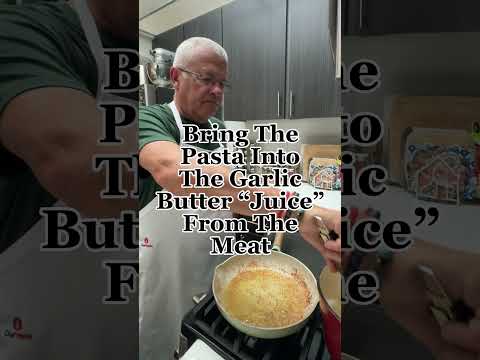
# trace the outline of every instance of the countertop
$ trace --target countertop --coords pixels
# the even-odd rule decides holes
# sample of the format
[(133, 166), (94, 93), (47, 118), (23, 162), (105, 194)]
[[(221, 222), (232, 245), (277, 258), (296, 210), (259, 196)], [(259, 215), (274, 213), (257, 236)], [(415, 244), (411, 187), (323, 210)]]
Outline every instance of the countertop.
[(311, 185), (307, 183), (302, 183), (301, 187), (287, 187), (282, 189), (290, 191), (295, 191), (299, 193), (303, 197), (309, 197), (314, 198), (314, 192), (317, 191), (323, 192), (324, 195), (322, 199), (314, 200), (314, 204), (320, 206), (328, 208), (340, 210), (342, 198), (341, 200), (341, 191), (337, 190), (332, 191), (330, 190), (325, 190), (317, 189)]

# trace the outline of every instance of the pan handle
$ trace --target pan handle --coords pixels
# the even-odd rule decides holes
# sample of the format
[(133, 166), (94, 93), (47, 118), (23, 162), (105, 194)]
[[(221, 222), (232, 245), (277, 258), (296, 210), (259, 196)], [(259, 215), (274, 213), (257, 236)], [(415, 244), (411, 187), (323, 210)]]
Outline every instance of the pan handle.
[(277, 232), (273, 243), (272, 250), (275, 251), (281, 252), (285, 234), (284, 232)]

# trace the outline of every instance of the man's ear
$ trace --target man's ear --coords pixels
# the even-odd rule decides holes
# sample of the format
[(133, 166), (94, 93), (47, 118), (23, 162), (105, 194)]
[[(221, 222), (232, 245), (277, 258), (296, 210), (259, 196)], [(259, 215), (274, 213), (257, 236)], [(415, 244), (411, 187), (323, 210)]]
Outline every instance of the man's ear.
[(170, 79), (173, 89), (174, 88), (175, 90), (178, 83), (178, 79), (180, 72), (177, 68), (173, 67), (171, 67), (169, 71)]

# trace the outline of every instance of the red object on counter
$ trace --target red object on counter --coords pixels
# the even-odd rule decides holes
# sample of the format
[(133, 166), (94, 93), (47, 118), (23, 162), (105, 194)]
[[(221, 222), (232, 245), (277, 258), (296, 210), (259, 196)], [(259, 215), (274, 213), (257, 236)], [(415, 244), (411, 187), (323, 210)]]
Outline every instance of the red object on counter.
[(331, 311), (326, 313), (322, 313), (322, 315), (325, 331), (325, 339), (326, 343), (330, 356), (331, 360), (341, 360), (341, 323)]
[[(331, 360), (341, 360), (341, 337), (342, 333), (341, 328), (341, 276), (338, 272), (336, 273), (330, 272), (327, 266), (321, 272), (318, 283), (320, 298), (319, 304), (324, 326), (324, 336), (326, 344)], [(336, 299), (337, 307), (333, 306), (327, 302), (327, 298), (331, 300)]]
[(355, 224), (356, 221), (358, 217), (359, 213), (359, 209), (355, 207), (351, 207), (349, 210), (349, 219), (352, 225)]

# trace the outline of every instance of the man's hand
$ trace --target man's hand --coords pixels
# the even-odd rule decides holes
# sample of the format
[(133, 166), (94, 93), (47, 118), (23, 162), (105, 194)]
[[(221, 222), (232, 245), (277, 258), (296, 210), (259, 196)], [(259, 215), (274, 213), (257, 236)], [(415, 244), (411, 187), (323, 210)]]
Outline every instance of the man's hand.
[(446, 350), (440, 355), (440, 360), (456, 358), (462, 358), (460, 357), (453, 357), (457, 354), (463, 354), (463, 358), (468, 359), (476, 360), (480, 359), (480, 309), (476, 309), (476, 317), (467, 324), (453, 322), (448, 324), (442, 328), (442, 336), (445, 341), (458, 349)]
[[(395, 255), (393, 262), (382, 278), (381, 301), (389, 315), (428, 347), (436, 358), (441, 360), (454, 359), (476, 360), (480, 359), (480, 273), (478, 266), (480, 255), (473, 255), (437, 246), (417, 240), (408, 251)], [(476, 316), (469, 324), (453, 323), (448, 324), (441, 328), (430, 313), (424, 285), (417, 269), (418, 264), (424, 264), (432, 269), (452, 300), (463, 299), (467, 305), (476, 310)]]
[[(314, 206), (311, 210), (306, 211), (300, 224), (300, 233), (303, 238), (313, 246), (322, 254), (326, 261), (327, 265), (331, 271), (336, 271), (340, 269), (341, 259), (341, 213), (338, 211)], [(320, 227), (321, 225), (316, 218), (317, 216), (321, 218), (324, 224), (329, 230), (332, 230), (340, 236), (334, 241), (328, 241), (325, 244), (320, 235)]]
[[(480, 359), (480, 270), (475, 270), (471, 269), (463, 282), (463, 289), (462, 294), (466, 304), (475, 310), (475, 317), (467, 323), (463, 323), (453, 322), (449, 323), (442, 328), (442, 337), (446, 342), (466, 354), (465, 359)], [(448, 350), (440, 355), (440, 359), (450, 359), (454, 353)], [(480, 258), (480, 256), (478, 256), (477, 262)]]

